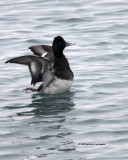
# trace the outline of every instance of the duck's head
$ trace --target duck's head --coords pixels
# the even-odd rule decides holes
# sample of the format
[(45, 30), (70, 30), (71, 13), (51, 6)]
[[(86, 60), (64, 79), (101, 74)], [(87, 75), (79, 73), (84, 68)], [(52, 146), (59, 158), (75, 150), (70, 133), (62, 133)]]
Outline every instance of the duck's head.
[(64, 48), (68, 46), (72, 45), (72, 44), (65, 41), (61, 36), (58, 36), (54, 38), (52, 46), (53, 51), (54, 55), (59, 56), (61, 56), (63, 53)]

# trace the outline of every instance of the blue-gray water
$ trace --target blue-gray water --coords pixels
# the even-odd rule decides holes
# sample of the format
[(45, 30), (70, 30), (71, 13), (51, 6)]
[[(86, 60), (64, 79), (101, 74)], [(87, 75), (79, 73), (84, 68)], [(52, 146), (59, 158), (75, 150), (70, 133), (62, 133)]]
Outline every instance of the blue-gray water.
[[(66, 160), (83, 160), (87, 159), (96, 160), (128, 160), (128, 67), (128, 0), (67, 0), (63, 1), (59, 0), (20, 0), (16, 1), (12, 0), (1, 0), (0, 3), (0, 90), (0, 160)], [(12, 64), (4, 64), (5, 61), (13, 57), (30, 54), (32, 54), (28, 49), (29, 46), (39, 44), (47, 44), (51, 45), (53, 38), (58, 35), (63, 36), (67, 41), (76, 43), (76, 45), (71, 47), (66, 48), (64, 52), (68, 59), (75, 76), (74, 82), (70, 92), (53, 95), (46, 95), (29, 92), (24, 92), (23, 89), (30, 86), (30, 76), (27, 66)], [(84, 142), (84, 146), (79, 144)]]

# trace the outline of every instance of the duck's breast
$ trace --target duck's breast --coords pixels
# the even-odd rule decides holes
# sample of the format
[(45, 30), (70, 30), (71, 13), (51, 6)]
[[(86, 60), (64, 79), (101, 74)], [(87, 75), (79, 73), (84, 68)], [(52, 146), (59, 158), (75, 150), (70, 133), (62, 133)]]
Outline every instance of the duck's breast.
[(65, 80), (57, 78), (55, 78), (54, 81), (53, 81), (46, 87), (45, 88), (43, 92), (47, 94), (53, 94), (65, 92), (69, 90), (70, 89), (73, 82), (74, 81), (69, 80)]

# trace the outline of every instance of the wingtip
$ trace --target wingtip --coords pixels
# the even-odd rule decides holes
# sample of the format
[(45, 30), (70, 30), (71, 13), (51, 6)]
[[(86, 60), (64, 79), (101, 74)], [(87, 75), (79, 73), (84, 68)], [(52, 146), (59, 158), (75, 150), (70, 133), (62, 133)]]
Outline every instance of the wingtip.
[(9, 60), (5, 62), (5, 63), (9, 63)]
[(13, 60), (15, 59), (11, 59), (5, 62), (6, 63), (15, 63)]
[(4, 63), (13, 63), (12, 59), (9, 60)]

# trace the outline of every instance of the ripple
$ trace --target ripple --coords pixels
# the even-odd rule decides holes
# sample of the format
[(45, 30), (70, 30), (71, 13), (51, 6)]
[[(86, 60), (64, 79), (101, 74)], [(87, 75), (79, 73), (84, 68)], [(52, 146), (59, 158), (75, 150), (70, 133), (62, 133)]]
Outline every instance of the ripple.
[[(9, 159), (14, 160), (21, 159), (25, 160), (40, 159), (42, 158), (47, 160), (56, 159), (58, 160), (63, 159), (67, 160), (76, 158), (76, 160), (91, 159), (97, 160), (102, 159), (106, 160), (115, 159), (127, 159), (127, 150), (128, 146), (127, 142), (128, 114), (128, 102), (127, 98), (128, 92), (128, 61), (127, 59), (128, 55), (127, 51), (128, 47), (127, 38), (128, 32), (127, 28), (128, 24), (128, 2), (121, 0), (110, 1), (104, 0), (95, 1), (85, 0), (60, 1), (24, 0), (14, 1), (8, 0), (6, 1), (1, 1), (1, 19), (0, 41), (1, 53), (0, 66), (1, 68), (0, 73), (1, 77), (0, 82), (0, 100), (1, 104), (0, 111), (0, 159), (5, 160)], [(65, 39), (76, 43), (76, 45), (65, 49), (64, 53), (68, 58), (71, 67), (74, 72), (75, 78), (73, 85), (70, 91), (65, 93), (53, 95), (36, 94), (31, 92), (25, 92), (22, 90), (30, 85), (30, 76), (26, 67), (20, 65), (10, 64), (4, 64), (5, 61), (13, 57), (32, 54), (28, 49), (29, 46), (40, 44), (46, 44), (51, 45), (53, 38), (58, 35), (62, 35)], [(79, 143), (104, 143), (104, 145), (79, 145)]]

